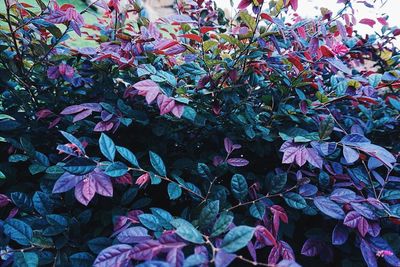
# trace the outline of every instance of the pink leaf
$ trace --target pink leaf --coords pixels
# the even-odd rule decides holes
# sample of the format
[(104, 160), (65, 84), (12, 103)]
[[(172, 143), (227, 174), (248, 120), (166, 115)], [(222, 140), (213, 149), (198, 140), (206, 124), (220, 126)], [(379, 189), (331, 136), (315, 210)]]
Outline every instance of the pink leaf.
[(371, 27), (372, 27), (374, 26), (376, 22), (374, 20), (366, 18), (362, 19), (359, 21), (359, 23), (367, 25)]
[(75, 196), (78, 201), (84, 205), (87, 206), (88, 204), (94, 196), (96, 191), (95, 190), (95, 182), (93, 178), (89, 177), (86, 178), (76, 185), (75, 190)]
[(134, 88), (140, 91), (146, 91), (153, 90), (157, 89), (158, 90), (160, 89), (158, 84), (151, 80), (143, 80), (138, 82), (133, 85)]
[(388, 26), (388, 23), (384, 17), (381, 17), (377, 18), (377, 21), (381, 24), (385, 26)]
[(75, 123), (76, 122), (84, 119), (92, 114), (92, 111), (90, 110), (86, 110), (84, 111), (83, 111), (77, 114), (73, 119), (73, 123)]

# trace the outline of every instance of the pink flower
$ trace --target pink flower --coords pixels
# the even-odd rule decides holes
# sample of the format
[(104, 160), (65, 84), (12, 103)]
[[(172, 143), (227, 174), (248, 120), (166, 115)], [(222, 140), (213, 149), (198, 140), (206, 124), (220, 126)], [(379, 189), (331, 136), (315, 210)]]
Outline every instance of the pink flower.
[(388, 250), (380, 250), (376, 252), (376, 256), (379, 257), (392, 256), (393, 254), (393, 252)]
[(150, 181), (150, 177), (149, 172), (148, 174), (147, 172), (143, 174), (139, 177), (137, 179), (135, 183), (137, 186), (138, 184), (140, 188), (141, 187), (145, 185)]

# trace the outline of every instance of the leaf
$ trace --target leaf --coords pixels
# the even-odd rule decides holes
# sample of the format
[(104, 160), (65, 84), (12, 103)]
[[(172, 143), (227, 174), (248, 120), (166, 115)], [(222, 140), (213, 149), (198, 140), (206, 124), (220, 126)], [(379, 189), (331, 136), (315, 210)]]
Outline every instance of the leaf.
[(124, 244), (117, 244), (119, 245), (114, 245), (105, 249), (100, 252), (93, 264), (94, 267), (100, 267), (121, 266), (126, 266), (130, 260), (130, 258), (132, 247), (128, 245)]
[(87, 267), (92, 267), (92, 266), (94, 259), (92, 255), (90, 253), (86, 252), (79, 252), (81, 253), (76, 253), (70, 256), (69, 259), (71, 263), (72, 266)]
[(106, 134), (102, 133), (99, 139), (99, 144), (100, 150), (102, 153), (108, 160), (113, 161), (114, 161), (116, 149), (116, 147), (114, 143), (111, 138), (109, 138)]
[(332, 244), (335, 245), (341, 245), (345, 243), (347, 241), (349, 233), (348, 228), (347, 228), (340, 224), (337, 224), (334, 229), (332, 235)]
[(331, 65), (337, 69), (347, 74), (351, 75), (352, 73), (352, 71), (340, 60), (336, 58), (332, 57), (333, 58), (326, 58), (325, 60)]
[(170, 182), (168, 185), (167, 189), (169, 197), (172, 200), (178, 199), (181, 196), (182, 192), (181, 186), (174, 182)]
[(14, 262), (13, 266), (22, 267), (34, 267), (39, 266), (39, 259), (38, 255), (34, 252), (16, 252), (14, 255)]
[(215, 223), (212, 229), (212, 233), (211, 236), (214, 237), (219, 235), (225, 232), (230, 224), (231, 224), (233, 220), (233, 216), (232, 216), (225, 212), (222, 212), (219, 217)]
[(329, 115), (320, 123), (319, 130), (319, 136), (321, 140), (323, 140), (329, 138), (333, 130), (334, 126), (334, 122), (333, 117)]
[(283, 195), (285, 202), (291, 207), (297, 209), (303, 209), (307, 207), (307, 204), (304, 198), (300, 195), (296, 193), (292, 192), (288, 192)]
[(67, 191), (75, 187), (76, 185), (77, 184), (84, 179), (84, 176), (79, 176), (71, 174), (67, 172), (60, 176), (59, 178), (54, 185), (52, 193), (62, 193)]
[(250, 207), (249, 211), (252, 216), (257, 219), (262, 220), (264, 216), (266, 208), (264, 204), (260, 201), (253, 203)]
[(122, 242), (123, 243), (139, 243), (152, 238), (148, 234), (148, 232), (146, 228), (139, 226), (135, 226), (126, 229), (119, 233), (117, 237), (118, 241)]
[(134, 166), (137, 167), (139, 167), (139, 164), (135, 155), (128, 149), (120, 146), (116, 146), (116, 149), (121, 156)]
[(42, 215), (46, 215), (52, 213), (54, 204), (52, 199), (49, 196), (49, 195), (42, 192), (35, 192), (35, 193), (32, 199), (34, 207), (37, 212)]
[(220, 248), (224, 249), (226, 252), (231, 253), (235, 252), (240, 249), (244, 247), (249, 243), (253, 236), (255, 229), (255, 228), (247, 226), (237, 226), (228, 232), (223, 239)]
[(153, 167), (157, 172), (159, 174), (162, 176), (166, 176), (166, 169), (163, 161), (159, 155), (151, 151), (149, 151), (150, 160), (151, 164)]
[(280, 173), (271, 177), (270, 184), (270, 192), (273, 194), (280, 192), (285, 186), (287, 182), (287, 173)]
[(66, 163), (63, 167), (64, 170), (72, 174), (79, 175), (83, 175), (87, 174), (91, 172), (96, 168), (97, 164), (96, 162), (95, 162), (90, 159), (82, 157), (78, 157), (72, 159)]
[(33, 232), (31, 227), (27, 224), (24, 222), (20, 220), (11, 218), (12, 219), (7, 219), (4, 224), (4, 233), (9, 236), (12, 240), (16, 241), (18, 244), (26, 246), (30, 245), (33, 236)]
[(197, 171), (201, 177), (205, 179), (209, 179), (209, 181), (212, 176), (211, 172), (209, 168), (206, 164), (202, 163), (198, 163), (197, 166)]
[(176, 234), (177, 234), (182, 238), (190, 242), (197, 244), (203, 244), (204, 240), (200, 232), (189, 222), (183, 219), (178, 218), (171, 221), (171, 223), (176, 229)]
[(327, 198), (320, 196), (314, 198), (314, 203), (317, 208), (326, 215), (335, 219), (339, 219), (340, 220), (344, 219), (345, 215), (345, 214), (342, 208), (337, 204)]
[(396, 158), (389, 151), (384, 148), (383, 147), (367, 143), (356, 147), (360, 150), (379, 160), (383, 163), (390, 168), (393, 168), (392, 164), (396, 163)]
[(384, 190), (384, 191), (382, 195), (382, 200), (399, 200), (400, 198), (400, 190), (392, 189), (388, 189)]
[(88, 241), (87, 244), (89, 248), (93, 253), (98, 254), (104, 249), (112, 245), (112, 240), (108, 238), (104, 237), (97, 237), (99, 238), (95, 238)]
[(208, 261), (208, 259), (206, 255), (202, 254), (194, 254), (192, 255), (191, 255), (185, 259), (183, 267), (188, 267), (201, 266), (207, 263)]
[(375, 73), (377, 74), (371, 74), (368, 78), (369, 83), (372, 87), (376, 88), (380, 83), (382, 79), (382, 74), (381, 74)]
[(231, 181), (231, 189), (233, 194), (236, 199), (241, 200), (245, 198), (248, 192), (248, 186), (246, 180), (243, 175), (238, 174), (234, 174)]
[(228, 164), (235, 167), (241, 167), (245, 166), (249, 164), (249, 161), (245, 159), (241, 158), (229, 158), (227, 161)]
[(374, 20), (366, 18), (362, 19), (359, 21), (359, 23), (367, 25), (371, 27), (372, 29), (373, 27), (374, 26), (376, 22)]
[(63, 131), (60, 131), (61, 134), (70, 142), (80, 149), (80, 151), (82, 151), (85, 155), (85, 151), (84, 147), (80, 141), (75, 137), (73, 135)]
[(154, 231), (158, 231), (162, 229), (162, 228), (157, 217), (151, 214), (141, 214), (138, 216), (140, 223), (149, 229)]
[(358, 160), (359, 156), (359, 153), (355, 150), (347, 146), (343, 145), (343, 152), (344, 158), (345, 158), (347, 163), (351, 164)]
[(366, 144), (370, 144), (372, 142), (364, 136), (359, 134), (350, 134), (345, 136), (344, 136), (341, 141), (341, 143), (345, 145), (356, 146), (362, 146)]
[(202, 210), (199, 217), (199, 222), (201, 226), (205, 227), (212, 223), (215, 219), (219, 211), (219, 200), (214, 200), (216, 201), (211, 201), (207, 203), (207, 204)]
[(360, 245), (361, 252), (365, 262), (366, 263), (368, 267), (378, 267), (378, 262), (377, 264), (376, 256), (369, 244), (363, 239), (362, 238)]
[(115, 162), (111, 164), (106, 168), (105, 173), (106, 174), (109, 176), (114, 177), (118, 177), (122, 176), (128, 172), (128, 168), (124, 163), (120, 162)]
[(243, 21), (251, 30), (255, 30), (256, 26), (256, 20), (246, 11), (240, 11), (239, 15), (240, 17)]

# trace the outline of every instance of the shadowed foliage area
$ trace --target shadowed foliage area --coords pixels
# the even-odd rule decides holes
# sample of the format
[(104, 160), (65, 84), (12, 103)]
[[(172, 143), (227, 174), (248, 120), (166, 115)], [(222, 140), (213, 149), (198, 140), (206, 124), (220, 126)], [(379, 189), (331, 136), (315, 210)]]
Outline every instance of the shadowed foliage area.
[[(357, 19), (351, 1), (337, 1), (344, 6), (337, 15), (323, 8), (319, 18), (305, 19), (296, 13), (298, 0), (240, 1), (236, 15), (229, 18), (211, 1), (186, 1), (177, 3), (177, 13), (151, 22), (143, 16), (139, 3), (101, 0), (80, 6), (58, 2), (5, 0), (0, 13), (0, 250), (1, 266), (93, 266), (100, 267), (119, 266), (186, 266), (399, 266), (400, 182), (399, 170), (400, 60), (398, 48), (392, 44), (400, 30), (387, 24), (387, 17)], [(381, 31), (361, 37), (353, 28), (358, 21), (368, 25), (381, 24)], [(376, 1), (365, 1), (372, 9)]]

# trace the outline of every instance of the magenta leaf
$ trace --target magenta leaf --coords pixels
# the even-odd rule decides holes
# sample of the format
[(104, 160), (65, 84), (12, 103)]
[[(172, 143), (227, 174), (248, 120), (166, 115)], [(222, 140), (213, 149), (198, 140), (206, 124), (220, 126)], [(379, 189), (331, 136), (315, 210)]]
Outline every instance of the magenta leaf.
[(114, 245), (103, 250), (100, 253), (97, 257), (93, 264), (94, 267), (102, 267), (119, 266), (123, 267), (124, 266), (128, 266), (128, 264), (130, 260), (130, 258), (132, 247), (128, 245), (124, 244), (117, 244), (119, 245)]
[(366, 18), (362, 19), (359, 21), (359, 23), (367, 25), (371, 27), (372, 28), (376, 23), (374, 20)]

